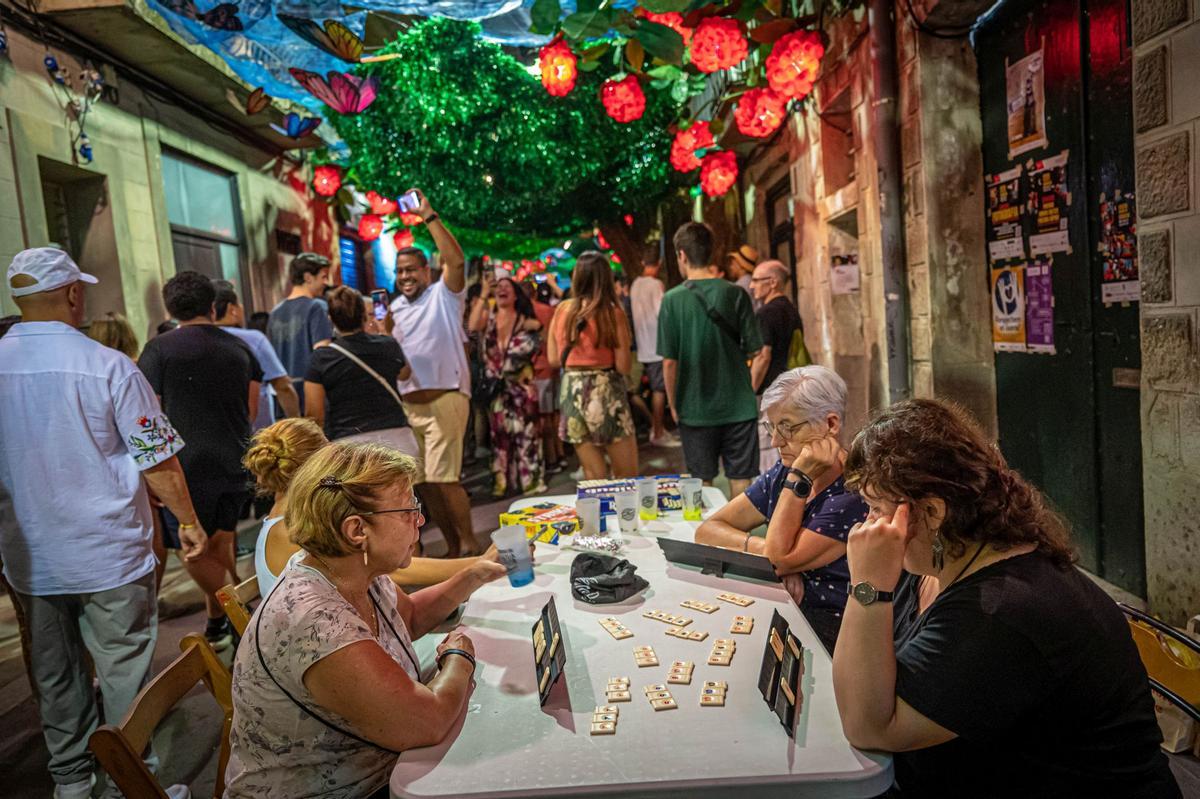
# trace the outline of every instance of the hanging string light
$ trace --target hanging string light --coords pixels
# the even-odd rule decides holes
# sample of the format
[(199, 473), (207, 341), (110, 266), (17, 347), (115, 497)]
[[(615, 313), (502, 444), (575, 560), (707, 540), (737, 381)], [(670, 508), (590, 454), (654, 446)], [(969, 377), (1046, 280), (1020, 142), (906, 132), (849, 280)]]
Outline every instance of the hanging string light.
[(730, 151), (721, 151), (707, 154), (702, 161), (701, 168), (700, 185), (705, 194), (711, 197), (722, 196), (736, 183), (738, 172), (736, 154)]
[(701, 163), (695, 152), (714, 146), (714, 139), (707, 120), (698, 120), (688, 128), (677, 131), (671, 147), (670, 162), (675, 169), (681, 172), (689, 172), (699, 167)]
[(646, 99), (636, 75), (630, 74), (621, 80), (606, 80), (600, 90), (601, 100), (607, 114), (617, 122), (628, 123), (639, 119), (644, 113), (646, 106)]
[(560, 97), (565, 96), (571, 92), (575, 85), (578, 74), (577, 59), (568, 44), (559, 38), (539, 50), (539, 66), (542, 84), (550, 95)]
[(770, 88), (755, 88), (747, 91), (740, 96), (734, 114), (739, 130), (746, 135), (761, 138), (767, 137), (780, 127), (786, 116), (786, 99)]
[(743, 32), (742, 24), (736, 20), (719, 17), (706, 17), (695, 29), (691, 44), (691, 63), (703, 72), (711, 73), (734, 66), (746, 58), (748, 51), (748, 44)]
[(802, 30), (781, 37), (774, 45), (766, 61), (766, 74), (769, 86), (785, 98), (802, 98), (810, 92), (817, 76), (824, 51), (820, 36), (817, 32)]
[(338, 192), (342, 184), (342, 170), (334, 165), (319, 165), (314, 168), (313, 189), (319, 196), (332, 197)]

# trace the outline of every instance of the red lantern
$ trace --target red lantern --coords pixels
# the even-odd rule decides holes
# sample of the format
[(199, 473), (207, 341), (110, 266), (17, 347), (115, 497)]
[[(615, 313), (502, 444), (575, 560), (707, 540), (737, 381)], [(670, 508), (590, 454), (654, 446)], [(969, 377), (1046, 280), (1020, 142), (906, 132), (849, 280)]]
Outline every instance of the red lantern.
[(373, 241), (379, 237), (382, 232), (384, 225), (382, 217), (376, 214), (366, 214), (361, 219), (358, 226), (358, 233), (361, 238), (366, 241)]
[(683, 15), (678, 12), (654, 13), (639, 7), (635, 11), (635, 15), (668, 27), (680, 34), (686, 47), (690, 44), (694, 30), (683, 25)]
[(626, 226), (631, 227), (634, 225), (634, 218), (632, 214), (627, 214), (623, 216), (624, 223), (625, 221)]
[(764, 139), (780, 127), (786, 116), (786, 99), (770, 88), (755, 88), (747, 91), (739, 98), (734, 114), (739, 130), (746, 135)]
[(819, 33), (801, 30), (781, 37), (774, 45), (766, 61), (766, 75), (770, 87), (786, 98), (799, 98), (809, 94), (816, 79), (824, 49)]
[(597, 246), (602, 250), (610, 250), (611, 248), (609, 244), (598, 227), (594, 231), (594, 236)]
[(559, 97), (567, 95), (574, 88), (578, 73), (576, 56), (565, 41), (558, 39), (543, 47), (539, 53), (539, 66), (542, 84), (550, 95)]
[(398, 208), (398, 204), (393, 200), (383, 196), (374, 191), (367, 191), (366, 198), (371, 208), (372, 213), (381, 216), (386, 216), (395, 212)]
[(703, 72), (710, 73), (729, 68), (741, 62), (748, 55), (748, 45), (742, 30), (742, 24), (736, 20), (720, 17), (707, 17), (696, 27), (691, 44), (691, 62)]
[(600, 90), (601, 100), (608, 115), (619, 123), (628, 123), (640, 118), (645, 111), (646, 99), (636, 75), (630, 74), (620, 81), (610, 80), (605, 81)]
[(695, 169), (702, 164), (695, 154), (697, 150), (713, 147), (714, 139), (710, 130), (708, 121), (702, 120), (695, 122), (685, 130), (677, 131), (670, 151), (670, 163), (677, 171), (688, 172)]
[(702, 190), (711, 197), (723, 195), (735, 184), (738, 174), (738, 167), (735, 153), (728, 151), (709, 153), (703, 159), (701, 168), (700, 183)]
[(409, 227), (414, 227), (423, 223), (424, 221), (420, 215), (413, 213), (401, 212), (399, 216), (401, 223)]
[(393, 233), (393, 242), (396, 249), (401, 250), (414, 245), (414, 233), (408, 228), (400, 228)]
[(336, 194), (342, 185), (342, 170), (334, 165), (322, 165), (314, 167), (313, 188), (319, 196), (330, 197)]

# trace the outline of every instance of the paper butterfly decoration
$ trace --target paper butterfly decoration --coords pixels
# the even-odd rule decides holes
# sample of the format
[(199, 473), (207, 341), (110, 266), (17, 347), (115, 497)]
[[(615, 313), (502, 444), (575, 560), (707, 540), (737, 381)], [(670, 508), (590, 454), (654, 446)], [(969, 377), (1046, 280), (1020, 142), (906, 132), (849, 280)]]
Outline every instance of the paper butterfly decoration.
[(226, 96), (229, 102), (236, 108), (244, 113), (248, 116), (258, 114), (270, 104), (272, 97), (266, 94), (263, 87), (258, 87), (249, 94), (244, 104), (239, 99), (232, 89), (226, 89)]
[(301, 117), (295, 113), (288, 113), (284, 119), (284, 127), (271, 123), (270, 127), (283, 136), (294, 139), (302, 139), (314, 131), (320, 125), (321, 121), (318, 117)]
[(293, 67), (288, 71), (296, 81), (311, 94), (339, 114), (357, 114), (369, 107), (376, 97), (378, 80), (375, 76), (363, 78), (335, 71), (328, 72), (328, 80), (315, 73)]
[(174, 12), (186, 18), (198, 21), (214, 29), (230, 31), (240, 31), (244, 29), (241, 19), (237, 15), (239, 8), (237, 4), (229, 2), (221, 3), (206, 12), (200, 12), (193, 0), (162, 0), (162, 5)]
[(363, 40), (337, 20), (329, 19), (324, 21), (323, 26), (313, 20), (282, 13), (278, 13), (276, 18), (304, 40), (328, 54), (347, 62), (354, 63), (360, 60), (364, 47)]

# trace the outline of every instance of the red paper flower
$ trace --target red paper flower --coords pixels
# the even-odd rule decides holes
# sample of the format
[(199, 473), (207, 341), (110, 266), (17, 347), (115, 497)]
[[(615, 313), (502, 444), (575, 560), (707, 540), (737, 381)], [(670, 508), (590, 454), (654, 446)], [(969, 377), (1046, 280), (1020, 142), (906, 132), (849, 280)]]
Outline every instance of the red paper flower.
[(605, 81), (600, 90), (601, 100), (608, 115), (619, 123), (628, 123), (640, 118), (645, 111), (646, 99), (636, 75), (630, 74), (620, 81), (610, 80)]
[(566, 96), (574, 87), (578, 75), (577, 58), (565, 41), (558, 39), (540, 49), (539, 56), (539, 66), (542, 84), (551, 96)]
[(393, 242), (396, 249), (401, 250), (414, 245), (414, 235), (411, 229), (405, 227), (395, 231), (393, 235)]
[(766, 61), (766, 75), (770, 87), (786, 98), (799, 98), (809, 94), (816, 79), (824, 49), (819, 34), (815, 32), (802, 30), (781, 37), (774, 45)]
[(373, 241), (379, 237), (382, 232), (384, 226), (384, 222), (382, 217), (376, 214), (366, 214), (361, 219), (358, 226), (358, 233), (361, 238), (366, 241)]
[(594, 236), (597, 246), (602, 250), (610, 250), (611, 248), (609, 244), (598, 227), (594, 231)]
[(395, 212), (398, 208), (398, 204), (393, 200), (383, 196), (374, 191), (367, 191), (366, 198), (371, 208), (372, 214), (382, 216), (386, 216)]
[(639, 7), (635, 11), (635, 15), (668, 27), (680, 34), (686, 47), (690, 44), (694, 29), (684, 26), (683, 21), (683, 15), (678, 12), (655, 13)]
[(712, 147), (714, 140), (710, 130), (708, 121), (703, 120), (694, 122), (689, 128), (677, 132), (673, 141), (670, 154), (670, 163), (677, 170), (683, 172), (690, 172), (702, 164), (695, 154), (697, 150)]
[(711, 197), (723, 195), (735, 184), (738, 174), (738, 167), (735, 153), (728, 151), (709, 153), (703, 159), (701, 168), (700, 183), (702, 190)]
[(409, 227), (414, 227), (423, 223), (424, 221), (420, 215), (413, 213), (401, 212), (399, 216), (401, 223)]
[(695, 29), (691, 44), (691, 62), (703, 72), (710, 73), (731, 67), (741, 62), (748, 55), (748, 45), (739, 21), (720, 17), (706, 17)]
[(627, 214), (623, 216), (624, 223), (625, 221), (626, 226), (631, 227), (634, 225), (634, 218), (632, 214)]
[(786, 115), (786, 99), (770, 88), (755, 88), (747, 91), (739, 98), (734, 114), (739, 130), (746, 135), (761, 138), (769, 136), (782, 124)]
[(314, 190), (318, 195), (328, 197), (335, 195), (342, 185), (342, 170), (334, 165), (321, 165), (314, 168), (313, 186)]

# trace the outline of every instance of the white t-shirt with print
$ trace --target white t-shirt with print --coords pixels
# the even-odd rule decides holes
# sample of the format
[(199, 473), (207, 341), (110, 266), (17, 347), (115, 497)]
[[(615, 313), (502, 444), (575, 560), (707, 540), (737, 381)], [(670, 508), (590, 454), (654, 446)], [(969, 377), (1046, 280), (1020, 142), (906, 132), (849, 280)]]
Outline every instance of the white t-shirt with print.
[(645, 363), (659, 362), (663, 359), (657, 352), (657, 329), (660, 307), (665, 290), (662, 281), (654, 277), (640, 276), (633, 281), (630, 288), (630, 300), (638, 361)]
[(172, 457), (184, 444), (163, 413), (151, 386), (130, 358), (91, 339), (69, 325), (57, 322), (17, 323), (0, 342), (0, 490), (8, 494), (13, 508), (0, 523), (0, 549), (6, 578), (18, 592), (30, 595), (74, 594), (104, 591), (134, 582), (154, 569), (151, 512), (141, 472)]
[(470, 374), (464, 346), (466, 339), (463, 321), (466, 291), (452, 292), (441, 279), (427, 287), (413, 302), (401, 295), (389, 306), (394, 324), (393, 335), (400, 344), (412, 370), (410, 379), (399, 381), (400, 394), (435, 389), (454, 390), (470, 395)]

